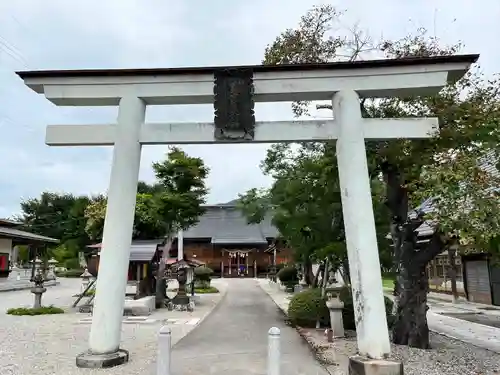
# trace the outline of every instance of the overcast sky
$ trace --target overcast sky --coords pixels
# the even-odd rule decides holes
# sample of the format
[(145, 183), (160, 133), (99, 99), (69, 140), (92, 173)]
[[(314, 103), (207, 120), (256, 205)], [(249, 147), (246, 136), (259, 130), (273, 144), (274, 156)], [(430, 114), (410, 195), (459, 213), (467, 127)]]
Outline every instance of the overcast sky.
[[(20, 200), (39, 196), (42, 191), (71, 192), (77, 194), (92, 194), (106, 191), (109, 179), (111, 148), (50, 148), (43, 143), (46, 124), (99, 123), (114, 121), (117, 113), (115, 108), (79, 108), (57, 107), (23, 85), (14, 73), (16, 70), (55, 69), (170, 67), (189, 66), (255, 64), (261, 63), (265, 46), (286, 28), (296, 26), (301, 16), (313, 5), (322, 2), (307, 0), (255, 0), (251, 1), (205, 0), (172, 1), (168, 0), (0, 0), (0, 217), (7, 217), (18, 212)], [(447, 42), (464, 41), (465, 52), (480, 53), (482, 66), (489, 74), (500, 71), (500, 50), (497, 45), (500, 34), (500, 0), (443, 0), (437, 1), (417, 0), (347, 0), (329, 2), (347, 11), (343, 21), (347, 27), (357, 22), (375, 37), (398, 38), (420, 27), (425, 27)], [(202, 157), (211, 170), (208, 182), (210, 189), (209, 203), (228, 201), (250, 188), (269, 185), (270, 181), (260, 173), (259, 164), (265, 155), (266, 145), (245, 145), (241, 146), (189, 146), (183, 148), (191, 155)], [(174, 106), (149, 108), (147, 114), (147, 121), (212, 121), (212, 106)], [(273, 105), (257, 105), (257, 120), (286, 120), (292, 118), (289, 104)], [(153, 181), (151, 162), (161, 158), (168, 148), (156, 146), (143, 148), (140, 179)]]

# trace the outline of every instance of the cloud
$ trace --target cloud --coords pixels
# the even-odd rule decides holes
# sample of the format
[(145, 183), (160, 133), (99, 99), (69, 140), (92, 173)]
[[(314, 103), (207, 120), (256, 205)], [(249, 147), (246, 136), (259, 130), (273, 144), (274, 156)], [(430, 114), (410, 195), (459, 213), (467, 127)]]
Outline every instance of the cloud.
[[(189, 1), (155, 0), (19, 0), (0, 2), (0, 216), (8, 216), (18, 211), (20, 199), (37, 196), (44, 190), (63, 191), (84, 194), (103, 192), (108, 188), (111, 148), (49, 148), (43, 144), (46, 124), (77, 124), (111, 122), (116, 120), (117, 108), (64, 108), (56, 107), (24, 86), (13, 71), (28, 69), (50, 69), (160, 67), (246, 64), (258, 64), (262, 60), (264, 48), (285, 28), (294, 27), (308, 8), (322, 1), (302, 0), (287, 0), (239, 2), (193, 0)], [(487, 72), (494, 72), (500, 57), (500, 50), (491, 47), (494, 36), (500, 33), (497, 17), (500, 12), (500, 3), (495, 0), (485, 0), (481, 2), (463, 1), (459, 7), (452, 0), (407, 2), (388, 0), (373, 2), (362, 0), (334, 1), (340, 9), (348, 9), (343, 21), (345, 28), (357, 22), (374, 37), (398, 38), (419, 27), (426, 27), (450, 43), (463, 40), (469, 52), (480, 52), (482, 65)], [(209, 180), (211, 203), (227, 201), (251, 187), (268, 185), (271, 181), (261, 174), (258, 166), (265, 154), (265, 145), (213, 146), (186, 146), (187, 153), (202, 157), (211, 169)], [(147, 120), (152, 121), (211, 121), (213, 114), (210, 106), (148, 107)], [(256, 113), (259, 120), (292, 119), (288, 103), (258, 105)], [(144, 180), (152, 180), (151, 161), (162, 158), (167, 147), (144, 147), (140, 175)]]

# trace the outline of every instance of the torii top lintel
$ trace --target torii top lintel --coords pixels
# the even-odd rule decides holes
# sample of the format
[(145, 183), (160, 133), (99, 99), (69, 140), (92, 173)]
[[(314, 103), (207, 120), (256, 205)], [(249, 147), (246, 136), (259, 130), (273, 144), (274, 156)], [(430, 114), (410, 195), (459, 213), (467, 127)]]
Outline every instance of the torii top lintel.
[(316, 64), (266, 65), (227, 67), (194, 67), (163, 69), (68, 70), (32, 71), (16, 72), (26, 85), (38, 93), (42, 93), (52, 102), (57, 105), (82, 106), (102, 106), (117, 105), (122, 96), (132, 93), (143, 100), (149, 105), (188, 104), (204, 104), (213, 103), (213, 93), (214, 75), (217, 71), (234, 68), (252, 70), (255, 89), (254, 98), (256, 102), (290, 101), (303, 100), (330, 100), (334, 92), (342, 90), (355, 90), (360, 96), (371, 97), (384, 97), (432, 94), (438, 92), (447, 82), (453, 82), (462, 77), (472, 64), (477, 61), (480, 55), (462, 55), (341, 62)]

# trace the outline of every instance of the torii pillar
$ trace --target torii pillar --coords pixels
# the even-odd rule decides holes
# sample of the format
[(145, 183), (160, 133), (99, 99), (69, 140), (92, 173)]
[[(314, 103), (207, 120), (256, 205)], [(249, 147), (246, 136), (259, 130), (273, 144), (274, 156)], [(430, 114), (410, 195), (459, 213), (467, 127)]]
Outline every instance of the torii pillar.
[[(156, 144), (272, 143), (280, 142), (337, 141), (337, 155), (342, 202), (356, 321), (359, 356), (350, 359), (350, 374), (367, 374), (375, 368), (378, 374), (398, 374), (403, 372), (401, 363), (387, 361), (390, 349), (366, 155), (365, 139), (427, 138), (433, 136), (439, 128), (437, 118), (385, 119), (365, 119), (360, 116), (359, 97), (391, 97), (414, 95), (434, 95), (445, 85), (462, 77), (479, 55), (461, 55), (424, 58), (317, 64), (240, 67), (116, 70), (18, 72), (28, 86), (57, 105), (102, 106), (119, 106), (118, 124), (88, 125), (53, 125), (47, 127), (46, 144), (53, 146), (114, 146), (99, 273), (88, 351), (77, 356), (77, 367), (111, 367), (128, 361), (128, 352), (120, 348), (120, 339), (126, 280), (134, 215), (141, 145)], [(263, 102), (332, 99), (334, 120), (254, 122), (251, 129), (245, 128), (245, 138), (217, 139), (214, 127), (228, 125), (217, 117), (215, 123), (172, 123), (152, 124), (144, 123), (146, 105), (203, 104), (214, 102), (214, 80), (217, 88), (218, 74), (222, 72), (245, 72), (247, 88), (251, 100)], [(235, 109), (234, 96), (222, 93), (215, 101), (229, 100)], [(239, 102), (253, 117), (253, 102)], [(227, 127), (223, 130), (234, 136), (234, 129)]]

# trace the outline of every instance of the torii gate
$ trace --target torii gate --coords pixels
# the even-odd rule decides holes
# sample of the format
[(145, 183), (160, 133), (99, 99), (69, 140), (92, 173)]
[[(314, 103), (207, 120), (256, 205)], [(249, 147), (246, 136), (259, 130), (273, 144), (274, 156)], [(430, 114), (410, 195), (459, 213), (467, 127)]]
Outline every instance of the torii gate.
[[(337, 140), (337, 153), (344, 221), (355, 310), (359, 353), (364, 358), (379, 360), (389, 357), (390, 349), (366, 156), (365, 139), (429, 138), (439, 130), (437, 118), (385, 119), (362, 119), (359, 102), (360, 97), (390, 97), (435, 94), (445, 85), (462, 77), (479, 55), (452, 56), (298, 65), (122, 70), (34, 71), (17, 73), (31, 89), (46, 96), (49, 101), (60, 106), (119, 106), (117, 124), (87, 125), (48, 125), (45, 142), (51, 146), (114, 146), (99, 273), (88, 351), (77, 356), (77, 367), (108, 367), (128, 361), (128, 351), (119, 348), (129, 254), (126, 250), (130, 248), (142, 145), (163, 144), (263, 143)], [(332, 100), (334, 120), (310, 121), (254, 122), (253, 102), (299, 101), (297, 100)], [(146, 105), (202, 104), (213, 103), (216, 110), (215, 123), (144, 123)]]

